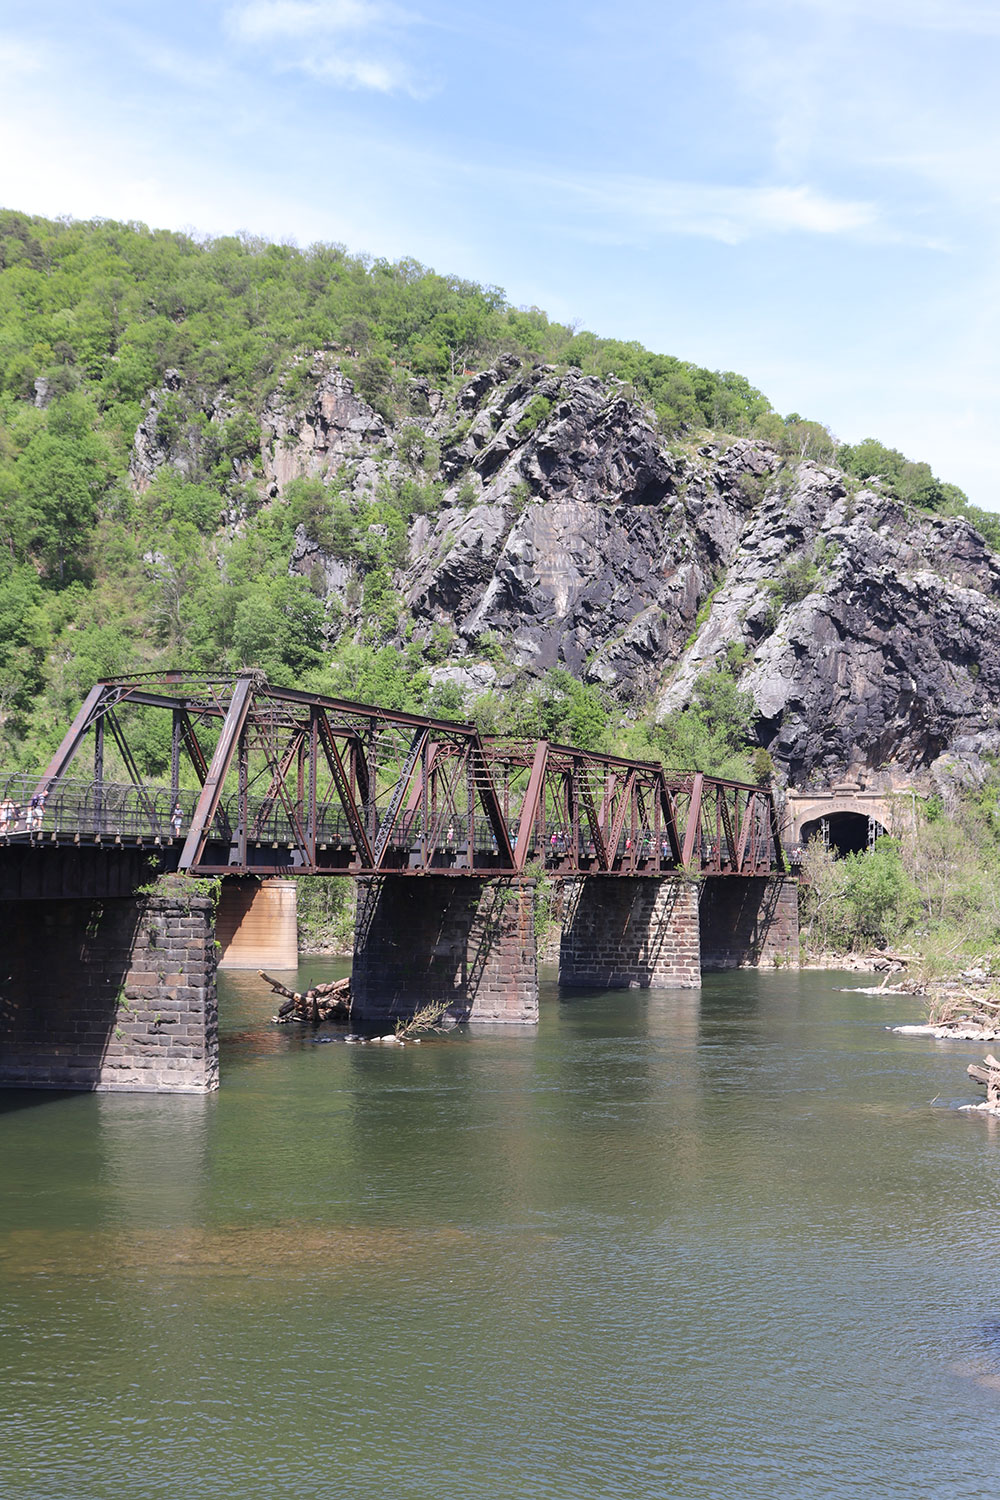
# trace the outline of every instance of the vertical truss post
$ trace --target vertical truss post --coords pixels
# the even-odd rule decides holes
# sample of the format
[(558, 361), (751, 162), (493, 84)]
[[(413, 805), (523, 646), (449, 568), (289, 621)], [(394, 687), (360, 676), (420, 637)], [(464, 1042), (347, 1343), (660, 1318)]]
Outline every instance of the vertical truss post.
[(778, 871), (784, 870), (784, 854), (780, 832), (777, 809), (772, 788), (767, 794), (772, 848), (773, 868)]
[(638, 842), (638, 800), (637, 793), (638, 787), (637, 778), (633, 777), (630, 790), (629, 807), (629, 819), (631, 852), (629, 862), (630, 869), (633, 874), (637, 866)]
[(104, 717), (97, 719), (94, 728), (94, 805), (97, 828), (103, 832), (104, 776), (104, 747), (105, 730)]
[(317, 821), (318, 734), (317, 710), (314, 705), (310, 707), (309, 726), (309, 755), (308, 794), (309, 798), (307, 832), (310, 848), (312, 866), (316, 866), (316, 849), (318, 832)]
[(300, 732), (298, 738), (296, 761), (296, 810), (299, 826), (304, 828), (305, 820), (305, 785), (306, 743), (305, 736)]
[(428, 867), (433, 848), (429, 834), (429, 823), (430, 811), (429, 802), (431, 767), (431, 752), (429, 739), (425, 739), (421, 754), (421, 786), (420, 793), (421, 815), (421, 865)]
[(467, 857), (468, 868), (473, 870), (475, 863), (476, 797), (475, 780), (475, 765), (473, 744), (469, 740), (465, 747), (466, 773), (466, 794), (467, 800), (466, 823)]
[(248, 798), (249, 788), (249, 757), (246, 724), (239, 733), (237, 749), (238, 781), (236, 826), (231, 836), (230, 855), (230, 864), (242, 868), (246, 868), (247, 838), (249, 815)]
[(378, 834), (377, 821), (378, 738), (377, 721), (374, 717), (369, 720), (367, 736), (366, 760), (367, 768), (367, 785), (364, 805), (365, 813), (365, 824), (369, 840), (374, 845)]
[(182, 735), (181, 711), (174, 707), (172, 711), (171, 760), (171, 815), (178, 799), (180, 782), (180, 755)]
[(571, 774), (568, 780), (568, 788), (570, 799), (572, 855), (572, 868), (578, 869), (580, 861), (580, 819), (579, 815), (580, 803), (579, 789), (580, 769), (580, 761), (574, 757)]
[[(744, 863), (748, 847), (753, 835), (753, 825), (755, 810), (755, 793), (749, 792), (742, 820), (739, 829), (736, 848), (733, 853), (733, 869), (736, 874), (744, 874)], [(750, 865), (754, 866), (752, 844)], [(737, 807), (740, 794), (736, 791), (735, 796)]]

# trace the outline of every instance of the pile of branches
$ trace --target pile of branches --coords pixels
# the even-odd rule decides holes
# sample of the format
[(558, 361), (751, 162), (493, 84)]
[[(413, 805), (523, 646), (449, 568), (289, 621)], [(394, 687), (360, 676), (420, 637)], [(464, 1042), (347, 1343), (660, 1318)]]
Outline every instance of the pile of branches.
[(963, 1025), (1000, 1030), (1000, 994), (981, 991), (966, 988), (958, 989), (950, 986), (931, 1003), (928, 1017), (930, 1024), (942, 1026)]
[(345, 1022), (350, 1021), (351, 1005), (351, 982), (349, 977), (329, 983), (319, 984), (302, 993), (293, 991), (263, 971), (258, 971), (259, 976), (269, 984), (273, 992), (284, 997), (283, 1002), (272, 1020), (278, 1024), (296, 1022), (317, 1025), (324, 1021)]

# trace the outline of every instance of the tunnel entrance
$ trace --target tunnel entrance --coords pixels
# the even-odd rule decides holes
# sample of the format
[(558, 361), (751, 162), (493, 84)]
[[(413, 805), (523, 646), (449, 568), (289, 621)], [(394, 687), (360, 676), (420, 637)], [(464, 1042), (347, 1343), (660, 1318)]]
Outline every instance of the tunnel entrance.
[(802, 825), (802, 839), (805, 844), (818, 837), (837, 857), (852, 853), (867, 852), (879, 838), (885, 835), (886, 830), (881, 823), (866, 814), (841, 811), (808, 822)]

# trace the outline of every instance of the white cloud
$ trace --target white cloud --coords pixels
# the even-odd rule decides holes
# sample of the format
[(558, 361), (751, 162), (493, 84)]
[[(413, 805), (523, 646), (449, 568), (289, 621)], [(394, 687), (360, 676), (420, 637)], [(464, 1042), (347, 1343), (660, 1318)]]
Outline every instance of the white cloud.
[(824, 13), (838, 20), (855, 17), (867, 23), (893, 26), (904, 29), (942, 32), (968, 35), (1000, 37), (1000, 9), (995, 0), (790, 0), (795, 7)]
[(231, 27), (242, 38), (251, 42), (264, 42), (282, 38), (306, 40), (322, 35), (365, 32), (384, 24), (394, 15), (394, 9), (366, 0), (249, 0), (246, 4), (234, 6), (228, 14)]
[(26, 43), (10, 38), (0, 36), (0, 73), (10, 81), (12, 77), (24, 76), (40, 72), (44, 61), (39, 51)]
[(881, 223), (875, 205), (863, 201), (839, 200), (805, 186), (735, 186), (661, 181), (637, 177), (578, 177), (552, 180), (549, 185), (602, 214), (630, 220), (633, 224), (660, 233), (704, 236), (733, 245), (764, 234), (860, 235), (885, 239), (896, 237)]
[(126, 34), (126, 40), (133, 54), (142, 65), (163, 77), (196, 91), (214, 88), (225, 76), (226, 70), (224, 65), (186, 51), (179, 50), (156, 40), (149, 40), (135, 34)]
[(399, 56), (398, 47), (402, 32), (419, 18), (395, 6), (372, 0), (247, 0), (227, 11), (227, 24), (232, 35), (249, 46), (268, 48), (278, 70), (296, 69), (319, 81), (350, 89), (364, 89), (382, 93), (406, 92), (417, 98), (424, 92), (408, 63)]

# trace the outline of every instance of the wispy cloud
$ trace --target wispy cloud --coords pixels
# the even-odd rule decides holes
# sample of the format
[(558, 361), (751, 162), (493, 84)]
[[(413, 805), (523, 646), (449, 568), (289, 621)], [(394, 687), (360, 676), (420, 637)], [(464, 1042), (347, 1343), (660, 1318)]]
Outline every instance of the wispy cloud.
[(399, 44), (404, 31), (420, 21), (417, 16), (394, 5), (374, 0), (246, 0), (227, 11), (227, 24), (232, 35), (249, 46), (268, 48), (278, 69), (296, 69), (317, 80), (343, 88), (371, 90), (385, 94), (403, 92), (419, 98), (426, 90), (407, 59), (400, 55)]
[(795, 8), (825, 13), (841, 21), (851, 16), (872, 24), (895, 26), (903, 29), (942, 32), (964, 35), (1000, 37), (1000, 9), (995, 0), (784, 0)]
[(44, 65), (44, 60), (40, 51), (27, 43), (0, 35), (0, 73), (8, 78), (38, 73)]
[(798, 233), (827, 236), (846, 235), (893, 238), (892, 231), (881, 222), (876, 206), (864, 201), (833, 198), (805, 185), (735, 186), (658, 180), (633, 176), (611, 177), (578, 176), (548, 180), (550, 186), (613, 223), (628, 224), (658, 233), (702, 236), (734, 245), (761, 235)]
[(209, 89), (217, 85), (227, 72), (224, 64), (169, 45), (157, 39), (145, 37), (135, 32), (122, 32), (123, 38), (136, 59), (145, 67), (164, 78), (195, 90)]

